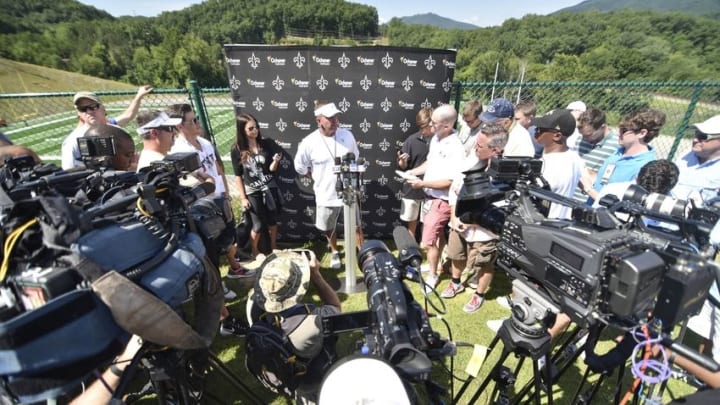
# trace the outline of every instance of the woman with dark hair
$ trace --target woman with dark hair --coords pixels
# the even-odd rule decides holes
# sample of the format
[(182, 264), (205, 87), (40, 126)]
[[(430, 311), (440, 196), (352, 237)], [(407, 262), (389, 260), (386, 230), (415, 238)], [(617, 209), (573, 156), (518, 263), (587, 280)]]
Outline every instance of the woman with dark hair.
[(262, 232), (267, 228), (269, 235), (271, 249), (276, 249), (277, 227), (277, 220), (281, 211), (282, 199), (273, 174), (277, 171), (282, 155), (282, 150), (276, 142), (262, 137), (257, 120), (250, 114), (240, 114), (236, 119), (236, 141), (231, 150), (231, 159), (234, 171), (236, 184), (241, 196), (241, 204), (244, 210), (248, 210), (252, 221), (251, 242), (251, 254), (256, 257), (260, 254), (258, 247), (259, 240)]

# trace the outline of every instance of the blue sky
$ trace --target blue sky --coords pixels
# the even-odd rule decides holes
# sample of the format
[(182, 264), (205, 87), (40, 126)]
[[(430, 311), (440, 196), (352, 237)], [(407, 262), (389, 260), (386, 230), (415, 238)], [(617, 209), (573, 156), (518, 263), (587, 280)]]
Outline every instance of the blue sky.
[[(580, 3), (583, 0), (491, 0), (487, 1), (455, 0), (355, 0), (351, 2), (370, 5), (374, 6), (378, 11), (380, 22), (386, 22), (393, 17), (400, 17), (431, 12), (441, 16), (483, 27), (499, 25), (507, 18), (521, 18), (527, 14), (534, 14), (545, 15), (566, 7)], [(81, 0), (81, 2), (106, 11), (115, 16), (130, 15), (155, 16), (164, 11), (180, 10), (193, 4), (199, 4), (200, 0)]]

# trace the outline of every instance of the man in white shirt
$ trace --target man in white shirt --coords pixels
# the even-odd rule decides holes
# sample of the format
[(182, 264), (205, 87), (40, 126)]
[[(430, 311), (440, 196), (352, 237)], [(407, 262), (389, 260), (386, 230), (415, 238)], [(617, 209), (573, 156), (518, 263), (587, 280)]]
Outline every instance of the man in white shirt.
[(426, 249), (430, 273), (426, 279), (427, 288), (434, 288), (438, 281), (438, 266), (441, 252), (445, 244), (445, 228), (450, 220), (449, 189), (453, 179), (458, 175), (465, 157), (465, 150), (453, 128), (458, 114), (452, 106), (445, 104), (434, 109), (431, 120), (435, 133), (430, 142), (428, 157), (424, 164), (407, 172), (417, 176), (425, 175), (422, 179), (407, 181), (415, 189), (424, 188), (427, 198), (422, 207), (423, 217), (423, 223), (422, 244)]
[(465, 157), (474, 157), (475, 153), (474, 150), (475, 140), (480, 130), (481, 121), (479, 117), (482, 112), (482, 104), (477, 100), (470, 100), (464, 106), (462, 112), (462, 124), (457, 136), (465, 148)]
[(105, 107), (98, 96), (94, 93), (85, 91), (76, 93), (73, 98), (73, 102), (77, 111), (78, 119), (78, 123), (76, 127), (63, 141), (61, 149), (61, 167), (65, 170), (78, 166), (83, 166), (77, 141), (78, 138), (83, 136), (91, 126), (109, 124), (123, 127), (132, 120), (136, 116), (143, 97), (152, 91), (153, 87), (146, 85), (140, 87), (127, 109), (117, 118), (107, 118)]
[(513, 104), (508, 100), (504, 98), (495, 98), (490, 104), (484, 112), (480, 116), (480, 120), (485, 123), (496, 123), (505, 127), (509, 135), (508, 141), (504, 151), (504, 156), (516, 156), (533, 157), (535, 154), (535, 148), (529, 133), (527, 129), (514, 120), (515, 113)]
[[(336, 223), (343, 206), (343, 201), (336, 191), (336, 176), (333, 172), (336, 158), (341, 158), (352, 152), (357, 160), (359, 156), (359, 151), (353, 134), (349, 131), (339, 127), (339, 116), (341, 112), (334, 103), (322, 102), (317, 102), (314, 112), (318, 128), (303, 139), (299, 145), (294, 161), (294, 166), (297, 173), (303, 176), (310, 176), (314, 180), (313, 189), (315, 193), (316, 211), (316, 219), (315, 226), (321, 231), (325, 233), (331, 252), (331, 268), (340, 269), (342, 265), (337, 245)], [(359, 240), (363, 240), (359, 225), (356, 231)], [(347, 254), (355, 254), (354, 251)]]
[(136, 120), (137, 126), (137, 133), (141, 136), (143, 144), (143, 149), (140, 154), (138, 161), (137, 170), (139, 171), (143, 168), (149, 166), (151, 162), (163, 160), (170, 150), (173, 144), (176, 127), (183, 121), (179, 118), (171, 118), (164, 112), (155, 110), (145, 111), (139, 113)]
[[(575, 152), (570, 151), (567, 145), (567, 137), (573, 134), (576, 125), (575, 119), (567, 109), (557, 109), (543, 116), (534, 118), (532, 123), (536, 126), (535, 137), (537, 142), (543, 146), (543, 176), (549, 184), (552, 191), (565, 197), (571, 198), (576, 188), (581, 175), (583, 164), (581, 160)], [(561, 204), (551, 203), (547, 218), (569, 219), (571, 215), (571, 208)]]

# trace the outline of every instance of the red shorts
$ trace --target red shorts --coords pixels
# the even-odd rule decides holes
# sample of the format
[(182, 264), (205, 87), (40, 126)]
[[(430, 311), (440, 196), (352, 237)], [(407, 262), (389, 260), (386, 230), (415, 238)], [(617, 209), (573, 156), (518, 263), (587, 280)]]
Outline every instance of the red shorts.
[(440, 199), (433, 199), (431, 200), (426, 200), (423, 206), (423, 211), (425, 211), (425, 204), (430, 204), (429, 210), (424, 213), (423, 219), (422, 246), (437, 246), (438, 239), (443, 233), (450, 219), (451, 209), (447, 201)]

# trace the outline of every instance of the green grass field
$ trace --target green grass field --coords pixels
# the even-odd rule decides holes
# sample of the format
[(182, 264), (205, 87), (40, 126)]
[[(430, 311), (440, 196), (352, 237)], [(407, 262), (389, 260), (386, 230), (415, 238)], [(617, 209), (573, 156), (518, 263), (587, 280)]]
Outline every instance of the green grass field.
[[(447, 306), (446, 314), (431, 319), (431, 326), (445, 338), (452, 336), (453, 341), (477, 345), (488, 346), (496, 334), (485, 323), (492, 319), (503, 319), (510, 316), (510, 311), (497, 303), (496, 298), (511, 293), (510, 281), (503, 272), (498, 272), (487, 295), (487, 300), (478, 312), (471, 314), (463, 313), (462, 306), (471, 298), (468, 290), (451, 299), (441, 300)], [(217, 336), (212, 349), (248, 386), (268, 403), (277, 404), (287, 404), (291, 402), (264, 389), (244, 368), (243, 338)], [(451, 358), (434, 365), (433, 381), (456, 394), (468, 376), (464, 371), (471, 357), (473, 348), (459, 347), (457, 356), (452, 359), (455, 367), (451, 370)], [(585, 364), (579, 358), (567, 370), (553, 387), (554, 404), (569, 404), (579, 386), (585, 371)], [(216, 373), (211, 373), (208, 379), (208, 390), (217, 396), (228, 399), (227, 403), (242, 404), (244, 396)], [(467, 390), (458, 403), (467, 404), (499, 357), (502, 347), (501, 342), (489, 355), (476, 378), (469, 385)], [(251, 285), (249, 280), (226, 280), (228, 285), (238, 293), (238, 298), (229, 304), (230, 313), (240, 316), (244, 315), (246, 298)], [(613, 403), (614, 390), (618, 386), (615, 373), (602, 384), (592, 403)], [(344, 311), (367, 310), (366, 297), (364, 293), (340, 294)], [(686, 395), (695, 390), (682, 381), (671, 380), (662, 401), (667, 403), (671, 398)], [(351, 354), (356, 352), (357, 342), (363, 338), (360, 333), (351, 333), (341, 337), (339, 346), (341, 354)], [(531, 363), (528, 359), (523, 365), (519, 373), (514, 392), (518, 391), (530, 380), (532, 373)], [(618, 335), (619, 331), (607, 329), (598, 345), (597, 352), (604, 353), (615, 345), (612, 339)], [(325, 255), (322, 271), (327, 281), (344, 280), (345, 272), (329, 269), (329, 255)], [(416, 300), (424, 306), (423, 295), (418, 284), (408, 283)], [(481, 395), (478, 403), (487, 403), (492, 392), (494, 382)], [(622, 384), (623, 395), (631, 383), (631, 373), (627, 369)], [(512, 353), (504, 364), (513, 369), (519, 360)], [(305, 246), (320, 254), (324, 254), (324, 247), (319, 244), (309, 244)], [(450, 282), (445, 275), (438, 287), (438, 292)], [(590, 374), (589, 382), (596, 381), (600, 375)], [(691, 337), (685, 341), (692, 345), (697, 341)], [(317, 301), (318, 297), (312, 290), (308, 293)], [(226, 272), (228, 267), (223, 265), (221, 272)], [(434, 296), (433, 301), (438, 303), (441, 299)], [(430, 313), (438, 314), (436, 310), (429, 308)], [(448, 330), (442, 319), (450, 326)], [(356, 275), (362, 274), (357, 270)]]

